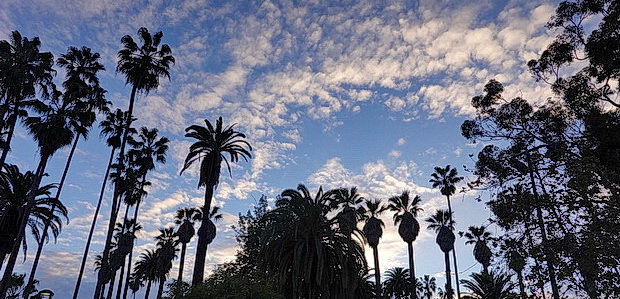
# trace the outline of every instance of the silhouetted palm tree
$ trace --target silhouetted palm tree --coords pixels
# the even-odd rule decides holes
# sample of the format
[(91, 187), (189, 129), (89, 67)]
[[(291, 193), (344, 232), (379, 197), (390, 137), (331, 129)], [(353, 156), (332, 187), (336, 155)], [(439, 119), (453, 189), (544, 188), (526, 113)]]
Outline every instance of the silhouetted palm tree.
[[(73, 299), (77, 299), (78, 296), (84, 269), (97, 220), (103, 199), (108, 178), (115, 154), (116, 149), (119, 148), (124, 130), (125, 118), (129, 117), (127, 113), (117, 108), (115, 111), (106, 113), (106, 118), (100, 122), (101, 131), (100, 134), (101, 137), (106, 137), (106, 143), (111, 149), (110, 155), (101, 188), (100, 189), (99, 196), (91, 225), (83, 254), (79, 272), (73, 295)], [(130, 134), (136, 133), (135, 129), (130, 128)]]
[[(231, 173), (229, 162), (224, 155), (226, 152), (230, 158), (230, 162), (237, 162), (241, 158), (247, 161), (251, 156), (250, 152), (252, 148), (248, 142), (244, 140), (246, 136), (234, 129), (234, 124), (225, 128), (221, 117), (216, 120), (215, 128), (206, 118), (205, 123), (206, 127), (195, 125), (186, 128), (186, 132), (185, 136), (197, 140), (190, 147), (182, 169), (181, 174), (196, 161), (200, 161), (200, 174), (198, 188), (205, 186), (205, 200), (202, 211), (210, 211), (214, 190), (219, 181), (222, 160), (226, 163), (229, 173)], [(198, 241), (194, 266), (192, 285), (197, 285), (203, 281), (205, 261), (208, 243), (206, 234), (207, 230), (208, 221), (203, 221), (198, 231)]]
[(424, 275), (422, 279), (421, 278), (422, 286), (422, 296), (427, 298), (425, 299), (431, 299), (436, 291), (437, 287), (436, 285), (436, 281), (435, 277), (432, 277), (428, 275)]
[(35, 104), (36, 88), (38, 87), (45, 97), (54, 90), (52, 80), (55, 73), (53, 69), (54, 62), (53, 55), (49, 52), (40, 52), (40, 41), (37, 36), (31, 40), (21, 35), (18, 31), (12, 31), (10, 41), (4, 40), (0, 41), (0, 78), (0, 98), (5, 99), (0, 105), (0, 130), (3, 137), (1, 141), (2, 153), (0, 157), (0, 166), (5, 163), (18, 118), (28, 117), (25, 109)]
[(365, 219), (365, 223), (363, 227), (363, 234), (369, 245), (373, 250), (374, 265), (375, 287), (376, 288), (375, 293), (378, 299), (381, 295), (381, 276), (378, 253), (378, 245), (383, 233), (384, 222), (378, 218), (387, 208), (382, 204), (381, 200), (376, 199), (372, 200), (365, 199), (365, 206), (362, 217)]
[(138, 260), (135, 265), (134, 270), (134, 276), (142, 282), (146, 282), (147, 286), (144, 299), (148, 299), (151, 288), (152, 283), (158, 279), (159, 279), (157, 271), (157, 265), (159, 252), (147, 249), (144, 253), (141, 254)]
[(187, 244), (189, 243), (195, 234), (194, 223), (202, 218), (200, 210), (195, 208), (185, 208), (177, 210), (175, 218), (175, 224), (179, 226), (176, 233), (178, 240), (178, 242), (181, 243), (181, 251), (179, 269), (178, 278), (177, 281), (182, 282), (183, 273), (185, 256)]
[[(393, 217), (395, 225), (399, 225), (398, 231), (403, 241), (407, 243), (408, 247), (409, 265), (411, 282), (410, 287), (415, 288), (415, 280), (414, 255), (413, 244), (419, 233), (420, 227), (419, 223), (415, 218), (422, 209), (418, 206), (421, 202), (421, 198), (418, 196), (411, 198), (409, 191), (403, 191), (401, 195), (390, 197), (388, 207), (390, 210), (395, 212)], [(415, 299), (417, 295), (415, 289), (410, 292)]]
[(468, 231), (463, 234), (468, 239), (465, 244), (475, 244), (473, 252), (475, 258), (478, 262), (482, 264), (484, 273), (488, 273), (488, 268), (490, 264), (492, 253), (487, 243), (491, 238), (491, 233), (487, 231), (484, 226), (469, 226)]
[(169, 272), (172, 267), (172, 260), (176, 258), (177, 244), (176, 235), (173, 228), (171, 227), (169, 228), (161, 229), (159, 230), (160, 234), (154, 239), (157, 241), (157, 250), (158, 254), (157, 265), (157, 275), (159, 283), (157, 296), (156, 299), (162, 299), (164, 285)]
[[(79, 49), (70, 46), (67, 53), (62, 55), (58, 60), (58, 64), (66, 69), (66, 80), (62, 83), (65, 90), (62, 101), (70, 103), (72, 114), (70, 124), (75, 135), (57, 190), (55, 197), (59, 199), (64, 185), (73, 156), (79, 140), (80, 136), (87, 138), (89, 130), (95, 122), (97, 112), (107, 112), (109, 103), (104, 97), (105, 90), (99, 86), (99, 81), (97, 75), (98, 72), (104, 70), (103, 65), (98, 62), (99, 57), (99, 53), (92, 53), (90, 49), (86, 47)], [(29, 277), (28, 284), (32, 284), (34, 279), (38, 264), (43, 248), (49, 226), (47, 223), (43, 231), (43, 236), (38, 244), (37, 251), (33, 263), (31, 272)], [(52, 206), (53, 211), (56, 206)]]
[(404, 299), (409, 298), (412, 294), (413, 287), (411, 285), (411, 278), (409, 269), (405, 269), (401, 267), (396, 267), (386, 271), (385, 275), (386, 279), (383, 285), (384, 290), (384, 294), (387, 298)]
[[(163, 34), (161, 31), (151, 35), (146, 28), (142, 27), (137, 32), (142, 43), (139, 47), (130, 35), (126, 35), (120, 40), (124, 47), (118, 53), (119, 62), (118, 60), (116, 71), (125, 75), (126, 83), (132, 85), (132, 89), (128, 108), (127, 112), (129, 116), (125, 120), (126, 122), (120, 146), (118, 163), (121, 174), (125, 167), (125, 148), (130, 127), (133, 120), (133, 111), (137, 92), (147, 94), (158, 87), (160, 77), (170, 78), (169, 68), (174, 64), (175, 60), (171, 53), (170, 47), (166, 44), (160, 44)], [(115, 222), (118, 216), (115, 212), (120, 204), (119, 199), (121, 191), (119, 186), (115, 186), (112, 204), (112, 211), (103, 253), (104, 262), (109, 253), (113, 228), (111, 224)], [(94, 299), (99, 299), (100, 293), (101, 279), (98, 279), (95, 289)]]
[[(428, 181), (432, 183), (432, 188), (439, 188), (442, 195), (446, 196), (449, 214), (451, 218), (453, 214), (451, 206), (450, 196), (452, 196), (456, 191), (456, 184), (463, 180), (463, 177), (459, 177), (457, 170), (448, 165), (444, 168), (437, 166), (434, 168), (435, 172), (431, 174), (432, 179)], [(458, 271), (458, 265), (456, 255), (456, 250), (452, 250), (454, 268), (455, 272), (457, 294), (457, 298), (461, 299), (460, 298), (460, 291)]]
[(453, 293), (452, 289), (451, 280), (449, 255), (449, 251), (454, 249), (455, 236), (453, 232), (454, 224), (455, 223), (449, 215), (450, 213), (446, 210), (437, 210), (435, 214), (425, 220), (428, 224), (427, 228), (436, 232), (437, 234), (436, 242), (444, 254), (446, 273), (446, 293), (448, 298), (452, 298)]
[(464, 296), (465, 299), (515, 299), (520, 296), (512, 292), (516, 285), (512, 283), (509, 276), (501, 273), (487, 272), (482, 273), (471, 273), (471, 280), (463, 280), (461, 281), (465, 287), (471, 291), (472, 295)]

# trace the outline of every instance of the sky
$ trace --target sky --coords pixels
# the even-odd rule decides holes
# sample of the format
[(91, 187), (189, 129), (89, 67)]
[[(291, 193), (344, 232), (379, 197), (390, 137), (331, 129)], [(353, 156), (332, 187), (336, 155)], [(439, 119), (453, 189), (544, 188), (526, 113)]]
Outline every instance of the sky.
[[(137, 37), (137, 28), (146, 27), (150, 32), (163, 31), (163, 43), (169, 44), (176, 59), (169, 81), (164, 79), (157, 90), (137, 98), (135, 111), (136, 125), (159, 129), (159, 134), (171, 139), (167, 162), (148, 176), (152, 184), (140, 210), (139, 220), (146, 229), (140, 234), (134, 256), (155, 246), (153, 239), (159, 228), (171, 226), (176, 209), (203, 204), (203, 189), (197, 189), (198, 171), (196, 167), (178, 175), (192, 141), (184, 137), (184, 128), (223, 116), (224, 122), (245, 133), (254, 150), (252, 160), (232, 165), (232, 177), (223, 171), (215, 196), (215, 204), (222, 207), (223, 221), (217, 223), (218, 233), (207, 254), (207, 273), (217, 265), (232, 260), (238, 248), (231, 227), (263, 194), (272, 200), (283, 190), (305, 183), (310, 189), (357, 186), (363, 197), (385, 199), (407, 190), (422, 197), (421, 222), (438, 208), (446, 208), (446, 200), (428, 182), (435, 166), (453, 165), (467, 181), (472, 179), (473, 158), (485, 143), (472, 144), (460, 135), (460, 124), (474, 115), (471, 98), (482, 93), (484, 84), (493, 78), (505, 84), (507, 99), (519, 95), (535, 103), (553, 95), (546, 85), (536, 82), (526, 68), (526, 61), (537, 58), (554, 36), (544, 26), (551, 17), (557, 1), (454, 1), (450, 0), (340, 1), (147, 0), (139, 1), (81, 0), (0, 0), (0, 40), (7, 40), (11, 31), (18, 30), (24, 37), (40, 37), (43, 51), (51, 51), (56, 58), (70, 46), (86, 46), (99, 53), (106, 70), (100, 80), (115, 108), (127, 109), (131, 87), (126, 85), (122, 75), (114, 73), (122, 35)], [(80, 143), (61, 198), (68, 208), (70, 218), (57, 242), (46, 245), (38, 272), (39, 288), (51, 288), (60, 299), (71, 296), (110, 149), (98, 138), (98, 128), (93, 128), (89, 139)], [(489, 199), (489, 193), (471, 191), (454, 195), (452, 205), (459, 232), (471, 225), (488, 225), (489, 210), (476, 198)], [(415, 245), (416, 275), (433, 274), (443, 288), (443, 255), (435, 243), (434, 234), (423, 226)], [(384, 236), (379, 246), (382, 272), (396, 266), (407, 267), (407, 246), (399, 237), (390, 213), (386, 213)], [(93, 265), (94, 256), (101, 252), (111, 193), (108, 187), (79, 298), (91, 298), (96, 277)], [(38, 162), (37, 148), (23, 128), (18, 128), (7, 162), (32, 170)], [(472, 257), (473, 247), (458, 237), (456, 245), (461, 280), (481, 268)], [(69, 148), (57, 152), (48, 166), (44, 183), (58, 183)], [(19, 260), (15, 271), (28, 273), (36, 243), (30, 238), (27, 261)], [(188, 247), (184, 277), (191, 278), (196, 239)], [(178, 259), (170, 274), (176, 278)], [(367, 247), (368, 262), (372, 263), (372, 251)], [(487, 228), (496, 234), (497, 228), (491, 225)], [(63, 79), (59, 70), (58, 83)]]

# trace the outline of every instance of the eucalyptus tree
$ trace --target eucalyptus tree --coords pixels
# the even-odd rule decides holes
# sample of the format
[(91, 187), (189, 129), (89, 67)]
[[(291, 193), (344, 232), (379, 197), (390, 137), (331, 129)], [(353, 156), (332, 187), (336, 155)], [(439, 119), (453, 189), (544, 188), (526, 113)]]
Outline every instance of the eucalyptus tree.
[(453, 293), (451, 281), (449, 254), (449, 251), (454, 249), (455, 236), (453, 232), (454, 228), (455, 222), (447, 210), (437, 210), (436, 212), (425, 220), (428, 224), (427, 228), (436, 232), (437, 234), (436, 241), (444, 255), (446, 278), (446, 290), (447, 298), (452, 298)]
[[(389, 198), (389, 202), (388, 209), (395, 212), (393, 217), (395, 225), (399, 225), (398, 230), (399, 234), (403, 240), (408, 246), (408, 255), (411, 283), (411, 287), (415, 289), (415, 278), (414, 255), (413, 243), (419, 234), (420, 226), (415, 217), (423, 210), (418, 206), (421, 202), (421, 198), (417, 195), (412, 198), (411, 199), (409, 191), (403, 191), (401, 195), (394, 196)], [(416, 291), (412, 289), (411, 294), (413, 298), (417, 297)]]
[[(200, 162), (200, 168), (198, 188), (205, 186), (205, 192), (204, 203), (202, 207), (202, 211), (210, 211), (215, 188), (219, 181), (222, 162), (226, 164), (229, 174), (231, 174), (231, 170), (229, 162), (225, 155), (228, 154), (231, 163), (238, 162), (241, 157), (246, 161), (251, 158), (251, 145), (245, 140), (246, 136), (242, 133), (235, 130), (235, 124), (225, 127), (221, 116), (216, 121), (215, 128), (208, 119), (204, 120), (206, 127), (195, 125), (187, 127), (185, 136), (197, 140), (190, 147), (182, 169), (180, 175), (193, 164), (198, 161)], [(204, 277), (204, 271), (208, 242), (207, 229), (208, 221), (201, 223), (198, 233), (198, 241), (193, 272), (192, 285), (194, 286), (202, 282)]]
[(488, 274), (488, 268), (491, 261), (492, 253), (487, 243), (488, 241), (492, 240), (491, 233), (487, 231), (485, 226), (472, 226), (468, 227), (468, 231), (462, 235), (467, 238), (466, 244), (475, 244), (473, 253), (475, 258), (483, 267), (483, 272)]
[(175, 223), (178, 227), (176, 233), (179, 243), (181, 243), (181, 247), (179, 267), (179, 271), (177, 281), (182, 282), (183, 273), (184, 267), (184, 263), (187, 245), (191, 240), (195, 234), (195, 230), (194, 225), (196, 221), (202, 219), (202, 214), (200, 210), (196, 208), (185, 208), (177, 210), (175, 217)]
[(375, 293), (378, 299), (381, 295), (381, 275), (379, 261), (378, 245), (383, 233), (384, 222), (378, 217), (388, 208), (378, 199), (370, 200), (365, 198), (364, 203), (362, 218), (365, 222), (362, 231), (366, 240), (373, 251), (375, 286)]
[(0, 105), (0, 115), (2, 139), (2, 153), (0, 157), (0, 165), (4, 164), (9, 151), (15, 128), (18, 120), (28, 116), (26, 108), (30, 108), (39, 101), (35, 99), (37, 87), (46, 98), (53, 92), (54, 88), (52, 80), (55, 73), (53, 69), (54, 62), (53, 55), (49, 52), (40, 52), (41, 43), (38, 37), (31, 39), (24, 37), (17, 31), (12, 31), (9, 41), (5, 40), (0, 41), (0, 97), (3, 101)]
[[(60, 56), (56, 63), (66, 69), (66, 80), (62, 83), (64, 90), (63, 101), (70, 103), (73, 116), (70, 120), (70, 124), (75, 135), (56, 193), (56, 198), (60, 198), (61, 193), (68, 173), (69, 168), (79, 140), (80, 136), (87, 138), (90, 129), (96, 120), (96, 114), (99, 112), (107, 112), (109, 103), (104, 97), (105, 91), (99, 84), (97, 73), (104, 70), (103, 65), (98, 61), (100, 56), (98, 53), (93, 53), (89, 48), (85, 47), (78, 49), (74, 47), (69, 47), (67, 53)], [(46, 224), (42, 233), (43, 235), (37, 249), (28, 282), (30, 285), (33, 282), (46, 237), (49, 225)], [(54, 205), (51, 210), (55, 209)]]
[[(160, 77), (170, 78), (169, 68), (174, 64), (175, 59), (171, 54), (171, 48), (166, 44), (160, 44), (163, 34), (160, 30), (151, 36), (147, 28), (142, 27), (137, 31), (142, 44), (139, 46), (130, 35), (123, 36), (121, 40), (123, 47), (118, 53), (118, 61), (116, 71), (125, 75), (126, 84), (131, 84), (132, 88), (127, 112), (128, 114), (119, 149), (118, 164), (121, 171), (124, 169), (125, 163), (124, 159), (128, 133), (133, 119), (133, 112), (137, 93), (146, 95), (151, 91), (156, 89), (159, 85)], [(112, 212), (110, 216), (110, 223), (106, 237), (103, 254), (104, 262), (109, 254), (113, 228), (112, 225), (116, 221), (118, 214), (113, 212), (120, 206), (119, 198), (121, 190), (120, 191), (117, 185), (114, 189), (114, 194), (112, 202)], [(101, 279), (98, 278), (93, 299), (99, 299), (100, 293)]]
[[(122, 137), (125, 123), (126, 123), (125, 118), (129, 117), (128, 113), (124, 112), (120, 109), (116, 109), (115, 111), (108, 111), (104, 120), (103, 119), (100, 123), (101, 130), (100, 137), (106, 137), (106, 143), (111, 149), (106, 169), (92, 221), (81, 262), (80, 268), (73, 295), (73, 299), (77, 299), (85, 265), (88, 255), (97, 220), (103, 199), (108, 178), (114, 159), (116, 149), (120, 147)], [(136, 129), (130, 128), (128, 137), (136, 133)]]
[(351, 290), (350, 281), (354, 280), (358, 282), (366, 275), (367, 267), (363, 247), (356, 239), (349, 238), (339, 226), (333, 203), (335, 194), (339, 190), (331, 190), (324, 192), (321, 187), (313, 197), (304, 185), (299, 185), (297, 189), (286, 189), (276, 202), (276, 208), (268, 212), (259, 220), (262, 228), (259, 245), (260, 267), (276, 279), (278, 291), (287, 298), (346, 298), (348, 294), (347, 289)]
[[(450, 197), (455, 194), (456, 190), (456, 186), (455, 185), (463, 180), (463, 177), (459, 177), (457, 170), (448, 165), (444, 168), (437, 166), (434, 169), (434, 173), (431, 174), (431, 179), (428, 181), (432, 183), (432, 188), (439, 188), (442, 195), (446, 196), (449, 215), (451, 218), (453, 213), (451, 203)], [(460, 298), (460, 291), (458, 271), (458, 264), (456, 254), (456, 249), (452, 250), (454, 270), (456, 281), (457, 298), (461, 299)]]

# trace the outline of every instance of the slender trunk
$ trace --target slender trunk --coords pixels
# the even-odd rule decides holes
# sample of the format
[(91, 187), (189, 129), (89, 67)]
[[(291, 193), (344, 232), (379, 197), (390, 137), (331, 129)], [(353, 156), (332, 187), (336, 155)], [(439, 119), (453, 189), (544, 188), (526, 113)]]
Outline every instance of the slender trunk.
[[(455, 244), (452, 251), (455, 279), (455, 283), (457, 294), (457, 299), (461, 299), (460, 292), (460, 285), (458, 269), (456, 254), (456, 244)], [(450, 219), (450, 223), (453, 223), (453, 218), (451, 204), (450, 196), (448, 194), (447, 196), (448, 210)], [(451, 229), (454, 230), (454, 228)]]
[(373, 249), (373, 253), (375, 270), (374, 277), (375, 275), (375, 285), (376, 299), (380, 299), (381, 297), (381, 274), (379, 266), (379, 263), (378, 250), (377, 246), (373, 246), (372, 249)]
[(451, 273), (450, 268), (449, 253), (445, 251), (444, 256), (445, 264), (446, 270), (445, 268), (446, 274), (446, 287), (447, 297), (451, 299), (453, 298), (453, 292), (451, 282)]
[(31, 210), (34, 203), (36, 192), (39, 188), (43, 175), (45, 172), (46, 165), (50, 157), (50, 154), (42, 153), (40, 161), (34, 179), (27, 197), (27, 203), (23, 209), (22, 218), (21, 216), (19, 230), (15, 239), (9, 259), (5, 268), (3, 276), (0, 282), (0, 299), (5, 299), (8, 286), (5, 282), (8, 282), (12, 275), (13, 271), (22, 241), (25, 237), (25, 231)]
[(541, 234), (543, 249), (544, 254), (547, 265), (547, 269), (551, 285), (553, 298), (556, 299), (560, 299), (560, 297), (556, 279), (555, 270), (554, 264), (550, 254), (547, 247), (548, 241), (542, 213), (540, 198), (537, 190), (534, 175), (534, 171), (529, 151), (526, 151), (527, 163), (528, 161), (529, 174), (532, 186), (532, 190), (537, 203), (536, 204), (536, 215), (539, 227)]
[[(40, 257), (46, 240), (48, 236), (47, 233), (50, 225), (50, 221), (47, 221), (42, 232), (42, 235), (39, 241), (37, 251), (33, 263), (27, 285), (31, 285), (34, 281), (39, 262)], [(55, 198), (58, 200), (60, 199), (60, 195), (66, 179), (70, 165), (78, 143), (80, 134), (78, 134), (74, 141), (65, 165), (61, 179), (58, 186)], [(56, 202), (53, 202), (50, 208), (50, 214), (54, 213), (56, 206)], [(24, 294), (24, 298), (29, 295)]]
[(0, 253), (0, 270), (1, 270), (4, 263), (5, 257), (6, 257), (6, 253)]
[(165, 280), (165, 276), (164, 276), (159, 279), (159, 283), (157, 297), (155, 298), (160, 299), (161, 299), (163, 295), (163, 291), (166, 279)]
[(518, 283), (519, 283), (520, 295), (521, 299), (527, 299), (523, 278), (522, 271), (518, 271), (517, 273)]
[(147, 284), (147, 288), (146, 290), (145, 297), (143, 298), (148, 299), (151, 287), (151, 285), (152, 281), (149, 279)]
[[(123, 294), (123, 298), (126, 299), (127, 297), (129, 286), (129, 280), (131, 275), (133, 251), (135, 242), (134, 238), (132, 238), (131, 245), (128, 258), (127, 269), (127, 273)], [(142, 200), (138, 200), (134, 211), (134, 225), (132, 233), (133, 236), (135, 236), (135, 225), (137, 225), (137, 221), (139, 208), (141, 201)], [(143, 185), (144, 183), (144, 177), (143, 179)]]
[(116, 271), (114, 271), (111, 279), (109, 283), (106, 299), (111, 299), (113, 291), (116, 278), (116, 274), (118, 270)]
[(412, 290), (411, 291), (411, 298), (416, 299), (417, 297), (417, 289), (415, 272), (414, 263), (414, 255), (413, 244), (411, 241), (408, 245), (409, 264), (411, 285)]
[[(123, 290), (123, 285), (125, 270), (125, 261), (123, 261), (123, 263), (120, 269), (120, 277), (119, 275), (117, 290), (115, 299), (120, 299), (122, 290)], [(124, 256), (123, 259), (125, 259)]]
[(15, 109), (14, 108), (14, 113), (10, 116), (8, 121), (9, 131), (8, 131), (4, 147), (2, 153), (0, 157), (0, 166), (4, 165), (9, 151), (10, 151), (10, 143), (11, 143), (15, 128), (17, 119), (17, 116), (19, 112), (19, 108)]
[(182, 279), (184, 267), (184, 262), (186, 251), (187, 243), (182, 243), (180, 258), (180, 262), (179, 269), (178, 278), (177, 280), (180, 284), (182, 281)]
[[(197, 247), (193, 272), (192, 287), (202, 283), (204, 275), (204, 269), (206, 260), (206, 256), (208, 244), (205, 235), (207, 227), (207, 222), (205, 218), (201, 223), (201, 225), (198, 231), (198, 238)], [(205, 203), (203, 209), (203, 218), (207, 217), (210, 210), (211, 203), (214, 189), (214, 185), (207, 185), (205, 188)]]
[(108, 164), (100, 191), (98, 202), (96, 208), (91, 225), (85, 248), (80, 268), (73, 295), (73, 299), (77, 299), (86, 262), (92, 238), (96, 224), (96, 222), (100, 209), (102, 201), (105, 191), (105, 187), (107, 183), (107, 180), (115, 152), (115, 148), (112, 148)]

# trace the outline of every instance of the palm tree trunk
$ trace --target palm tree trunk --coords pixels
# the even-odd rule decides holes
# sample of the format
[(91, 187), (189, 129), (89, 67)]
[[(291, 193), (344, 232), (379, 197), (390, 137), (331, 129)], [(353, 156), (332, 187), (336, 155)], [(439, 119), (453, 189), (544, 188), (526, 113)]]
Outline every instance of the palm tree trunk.
[(0, 166), (4, 165), (9, 151), (10, 151), (10, 145), (13, 136), (19, 111), (18, 107), (17, 109), (14, 109), (14, 113), (10, 116), (8, 122), (9, 130), (7, 134), (7, 138), (1, 155), (0, 158)]
[(84, 252), (75, 288), (74, 287), (73, 299), (77, 299), (86, 262), (95, 227), (97, 218), (99, 213), (102, 201), (105, 191), (105, 187), (107, 183), (107, 180), (113, 159), (114, 158), (115, 148), (112, 148), (109, 160), (100, 191), (98, 202), (96, 208), (91, 225)]
[(444, 255), (446, 270), (445, 268), (446, 274), (446, 287), (447, 297), (451, 299), (453, 298), (453, 292), (451, 282), (450, 264), (449, 257), (449, 253), (445, 251)]
[(537, 189), (534, 176), (534, 169), (532, 165), (529, 151), (526, 151), (526, 156), (528, 164), (530, 180), (531, 180), (531, 186), (534, 196), (536, 200), (536, 215), (539, 227), (541, 234), (543, 249), (544, 254), (547, 265), (547, 270), (551, 284), (553, 299), (560, 299), (560, 297), (556, 279), (555, 270), (554, 264), (548, 249), (548, 240), (544, 223), (542, 212), (540, 198)]
[[(112, 203), (112, 207), (104, 249), (102, 256), (104, 262), (108, 260), (114, 228), (118, 213), (115, 213), (119, 206), (120, 188), (119, 183), (117, 182), (114, 189), (114, 194)], [(118, 168), (120, 174), (124, 169), (124, 157), (128, 134), (132, 121), (132, 115), (137, 88), (136, 88), (135, 84), (132, 88), (127, 118), (119, 151)], [(98, 288), (96, 287), (94, 294), (93, 299), (99, 299), (100, 293)], [(102, 283), (102, 276), (98, 275), (97, 283), (96, 286), (100, 286)]]
[[(48, 236), (47, 232), (50, 225), (50, 221), (46, 221), (42, 233), (41, 238), (38, 243), (38, 247), (33, 263), (27, 285), (31, 285), (34, 281), (35, 276), (39, 261), (43, 248), (45, 241)], [(60, 195), (66, 179), (70, 165), (78, 143), (80, 134), (77, 134), (67, 159), (63, 173), (57, 189), (56, 195), (56, 199), (60, 200)], [(50, 214), (54, 213), (56, 206), (56, 202), (53, 202), (50, 208)]]
[(42, 153), (35, 177), (31, 186), (27, 199), (27, 203), (23, 210), (20, 221), (20, 227), (18, 232), (8, 261), (1, 281), (0, 282), (0, 299), (5, 299), (8, 286), (5, 282), (8, 282), (12, 275), (13, 271), (22, 241), (25, 237), (25, 230), (34, 201), (36, 192), (39, 188), (48, 161), (50, 157), (50, 154)]
[[(455, 278), (455, 282), (457, 294), (457, 299), (461, 299), (460, 292), (460, 283), (458, 270), (456, 254), (456, 245), (454, 245), (452, 251), (454, 268)], [(450, 223), (453, 223), (452, 214), (451, 202), (450, 197), (451, 196), (447, 195), (447, 199), (449, 216)]]
[(180, 262), (179, 269), (178, 278), (177, 280), (180, 284), (182, 281), (182, 279), (184, 267), (184, 262), (186, 251), (187, 243), (182, 243), (180, 258)]
[(373, 254), (375, 271), (374, 276), (375, 274), (375, 285), (376, 299), (380, 299), (381, 297), (381, 274), (379, 266), (378, 250), (377, 246), (373, 246), (372, 248), (373, 250)]
[(166, 279), (165, 280), (165, 276), (164, 276), (159, 279), (159, 283), (157, 297), (155, 298), (160, 299), (161, 299), (163, 295), (163, 291)]
[[(196, 254), (193, 272), (192, 287), (202, 283), (204, 275), (204, 268), (205, 266), (207, 249), (208, 245), (207, 240), (205, 235), (207, 227), (207, 222), (205, 218), (201, 221), (201, 225), (198, 231), (198, 238)], [(208, 217), (214, 189), (214, 185), (207, 185), (205, 188), (205, 203), (203, 209), (203, 218)]]
[(120, 277), (119, 275), (117, 290), (115, 299), (120, 299), (122, 290), (123, 290), (123, 285), (125, 270), (125, 261), (123, 261), (123, 263), (120, 269)]
[(414, 264), (414, 256), (413, 243), (411, 242), (409, 243), (408, 244), (409, 266), (410, 272), (411, 290), (411, 298), (416, 299), (417, 297), (417, 291), (416, 280)]
[[(129, 286), (129, 281), (131, 273), (134, 244), (134, 240), (132, 237), (131, 245), (128, 258), (127, 270), (127, 274), (123, 293), (123, 298), (126, 299), (127, 297)], [(139, 208), (141, 201), (142, 200), (138, 200), (134, 211), (134, 225), (132, 233), (132, 235), (135, 235), (135, 225), (137, 225), (137, 220)], [(145, 178), (144, 176), (143, 179), (143, 183), (144, 185)]]
[(527, 299), (523, 278), (522, 271), (518, 271), (517, 273), (518, 283), (519, 283), (520, 295), (521, 299)]
[(147, 284), (147, 288), (145, 293), (145, 297), (143, 298), (148, 299), (151, 287), (151, 285), (152, 281), (149, 279)]
[(111, 299), (113, 291), (116, 278), (116, 275), (117, 271), (115, 271), (114, 270), (113, 275), (110, 281), (108, 288), (106, 299)]

